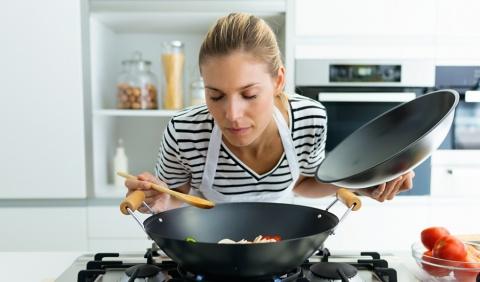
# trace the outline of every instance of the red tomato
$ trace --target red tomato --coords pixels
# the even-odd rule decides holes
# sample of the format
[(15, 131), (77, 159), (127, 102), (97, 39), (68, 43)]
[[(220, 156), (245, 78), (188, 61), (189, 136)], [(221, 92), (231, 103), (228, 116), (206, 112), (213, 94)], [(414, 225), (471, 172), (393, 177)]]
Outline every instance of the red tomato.
[(448, 260), (457, 261), (465, 261), (467, 255), (467, 251), (465, 246), (462, 241), (461, 241), (452, 235), (447, 235), (437, 240), (432, 251), (434, 257)]
[[(449, 269), (435, 266), (425, 263), (422, 262), (422, 268), (431, 275), (436, 277), (440, 277), (447, 276), (450, 274), (451, 270)], [(422, 257), (422, 261), (430, 262), (436, 264), (441, 264), (441, 261), (433, 257), (432, 250), (427, 250), (429, 251), (425, 251)]]
[(431, 228), (424, 229), (421, 233), (421, 240), (423, 244), (428, 250), (432, 250), (437, 240), (446, 235), (450, 234), (448, 230), (446, 228), (440, 227), (429, 227)]
[(480, 272), (480, 260), (479, 260), (474, 256), (473, 256), (469, 253), (464, 261), (468, 263), (461, 263), (457, 266), (459, 267), (468, 269), (469, 268), (473, 269), (471, 270), (454, 270), (454, 276), (456, 280), (456, 281), (463, 282), (476, 282)]
[(277, 235), (262, 235), (262, 238), (269, 239), (267, 240), (273, 239), (277, 242), (281, 241), (281, 236)]

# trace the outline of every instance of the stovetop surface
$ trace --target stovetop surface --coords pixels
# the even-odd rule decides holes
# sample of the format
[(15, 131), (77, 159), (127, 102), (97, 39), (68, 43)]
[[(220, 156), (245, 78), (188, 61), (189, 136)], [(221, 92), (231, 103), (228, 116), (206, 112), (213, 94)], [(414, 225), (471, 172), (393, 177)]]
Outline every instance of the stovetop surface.
[[(146, 263), (147, 261), (143, 254), (137, 253), (130, 253), (114, 254), (103, 253), (94, 255), (91, 254), (80, 256), (74, 262), (56, 281), (60, 282), (73, 281), (85, 282), (83, 281), (110, 282), (125, 281), (125, 269), (132, 265)], [(371, 261), (378, 253), (343, 252), (341, 253), (328, 253), (328, 262), (343, 262), (356, 265), (358, 269), (358, 274), (355, 278), (355, 281), (382, 281), (395, 282), (387, 276), (380, 277), (369, 269), (368, 263), (362, 267), (362, 262)], [(418, 281), (415, 277), (402, 262), (401, 258), (388, 254), (382, 254), (380, 264), (381, 268), (393, 269), (396, 274), (396, 281)], [(178, 276), (177, 265), (164, 255), (160, 255), (151, 257), (151, 262), (162, 266), (162, 272), (166, 282), (187, 281)], [(266, 281), (290, 281), (294, 282), (299, 281), (306, 282), (311, 280), (307, 279), (309, 266), (317, 262), (325, 260), (325, 251), (330, 252), (326, 249), (311, 257), (302, 267), (302, 274), (297, 277), (275, 277)], [(96, 275), (89, 274), (80, 279), (79, 272), (85, 273), (88, 265), (88, 269), (104, 269), (105, 273), (98, 272)], [(121, 262), (125, 265), (112, 267), (108, 264), (120, 264)], [(201, 281), (201, 277), (197, 277), (193, 280)], [(99, 265), (94, 261), (102, 261)], [(389, 265), (381, 265), (386, 262)]]

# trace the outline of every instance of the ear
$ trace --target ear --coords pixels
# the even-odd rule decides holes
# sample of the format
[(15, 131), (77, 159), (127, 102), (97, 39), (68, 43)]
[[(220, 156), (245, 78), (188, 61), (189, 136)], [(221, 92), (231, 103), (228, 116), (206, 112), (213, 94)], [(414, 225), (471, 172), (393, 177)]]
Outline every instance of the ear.
[(278, 70), (277, 76), (275, 80), (275, 93), (278, 93), (283, 91), (285, 84), (285, 68), (284, 66), (280, 66)]

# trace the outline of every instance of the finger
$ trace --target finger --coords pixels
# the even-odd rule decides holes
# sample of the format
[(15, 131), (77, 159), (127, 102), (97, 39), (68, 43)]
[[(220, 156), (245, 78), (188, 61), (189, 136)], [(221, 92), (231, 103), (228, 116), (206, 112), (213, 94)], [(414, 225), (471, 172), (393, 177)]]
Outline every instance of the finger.
[(409, 178), (408, 176), (405, 181), (402, 183), (402, 187), (400, 187), (404, 190), (403, 191), (409, 190), (413, 188), (413, 178), (415, 175), (416, 174), (412, 171)]
[(146, 172), (140, 173), (137, 177), (138, 180), (151, 182), (156, 183), (157, 181), (156, 177), (151, 174), (152, 173)]
[(127, 180), (126, 183), (126, 185), (129, 189), (134, 190), (150, 190), (151, 188), (151, 182), (145, 181), (131, 180)]
[(404, 175), (404, 178), (400, 186), (399, 192), (402, 192), (407, 191), (413, 188), (413, 178), (415, 175), (416, 174), (412, 171)]
[(157, 197), (160, 193), (158, 191), (151, 189), (147, 190), (144, 190), (144, 193), (146, 198), (150, 198)]
[(372, 197), (373, 198), (378, 200), (378, 197), (383, 194), (383, 191), (384, 193), (386, 187), (386, 183), (382, 183), (384, 184), (381, 184), (373, 191), (371, 195)]
[(136, 180), (132, 179), (128, 179), (126, 180), (125, 181), (125, 187), (126, 185), (128, 189), (134, 189), (134, 190), (138, 189), (138, 186), (140, 186), (141, 181)]
[(150, 211), (146, 207), (142, 205), (142, 206), (138, 208), (138, 211), (142, 213), (150, 213)]
[(386, 186), (385, 190), (383, 194), (379, 196), (378, 200), (381, 202), (385, 201), (390, 195), (393, 189), (394, 191), (397, 184), (398, 183), (402, 180), (402, 177), (399, 177), (391, 181), (389, 181), (386, 185)]
[(391, 200), (398, 194), (403, 182), (403, 180), (398, 180), (394, 188), (389, 192), (386, 198), (387, 200)]

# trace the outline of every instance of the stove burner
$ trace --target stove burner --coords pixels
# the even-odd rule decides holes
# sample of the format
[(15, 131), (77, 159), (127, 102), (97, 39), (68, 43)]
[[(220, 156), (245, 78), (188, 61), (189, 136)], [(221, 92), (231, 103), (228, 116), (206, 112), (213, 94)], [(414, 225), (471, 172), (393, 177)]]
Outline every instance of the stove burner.
[[(157, 266), (149, 264), (139, 264), (134, 266), (127, 268), (125, 272), (129, 278), (150, 278), (154, 277), (158, 275), (163, 276), (163, 275), (160, 271), (162, 270)], [(165, 277), (161, 277), (163, 278), (162, 282)]]
[[(300, 266), (294, 269), (283, 275), (272, 275), (257, 277), (240, 278), (232, 277), (222, 277), (205, 275), (195, 274), (182, 268), (178, 265), (177, 270), (181, 279), (177, 281), (193, 281), (216, 282), (226, 281), (237, 282), (241, 281), (248, 282), (280, 282), (297, 281), (297, 278), (302, 277), (302, 270)], [(167, 280), (171, 282), (175, 280)]]
[(329, 281), (334, 280), (345, 281), (349, 281), (357, 275), (357, 269), (353, 266), (346, 263), (324, 262), (316, 263), (310, 266), (310, 271), (313, 275), (314, 280), (315, 281), (319, 280), (314, 277), (325, 279)]
[[(218, 277), (213, 277), (206, 275), (198, 275), (181, 268), (175, 261), (160, 259), (157, 250), (149, 248), (144, 256), (146, 260), (142, 263), (119, 260), (111, 260), (119, 257), (120, 253), (98, 253), (94, 255), (94, 260), (87, 262), (85, 269), (79, 271), (77, 277), (77, 282), (108, 281), (160, 281), (164, 282), (197, 281), (211, 282), (226, 281), (233, 282), (244, 281), (263, 282), (267, 281), (272, 282), (309, 282), (330, 281), (362, 281), (361, 272), (370, 272), (380, 281), (385, 282), (397, 282), (397, 274), (395, 269), (390, 268), (386, 260), (381, 258), (380, 254), (375, 252), (361, 252), (357, 258), (353, 256), (351, 261), (334, 262), (330, 261), (336, 259), (326, 248), (321, 250), (314, 255), (316, 261), (315, 262), (308, 259), (300, 266), (283, 275), (277, 275), (265, 277), (246, 278)], [(342, 280), (342, 276), (334, 276), (337, 278), (324, 278), (320, 277), (322, 269), (328, 264), (343, 265), (339, 267), (346, 278)], [(351, 266), (360, 272), (359, 272), (351, 278)], [(333, 267), (333, 273), (338, 275), (337, 268)], [(321, 263), (316, 262), (320, 259)]]

